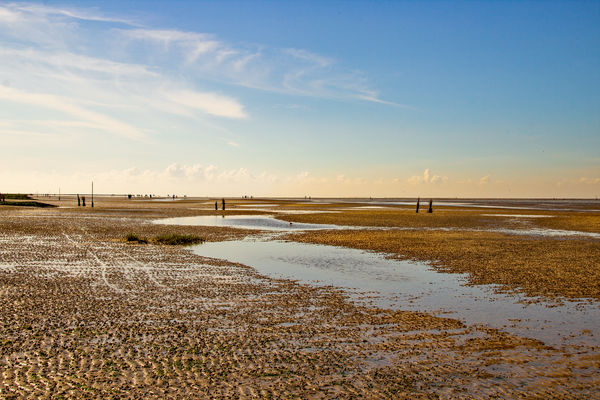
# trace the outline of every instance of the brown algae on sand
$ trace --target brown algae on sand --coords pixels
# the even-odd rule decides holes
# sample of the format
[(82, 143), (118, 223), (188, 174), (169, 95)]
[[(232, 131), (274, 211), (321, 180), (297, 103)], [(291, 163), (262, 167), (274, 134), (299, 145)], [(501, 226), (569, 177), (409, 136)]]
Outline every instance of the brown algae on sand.
[[(245, 236), (248, 231), (223, 228), (162, 226), (148, 223), (151, 218), (194, 214), (178, 202), (151, 206), (149, 211), (128, 210), (148, 206), (99, 198), (95, 210), (37, 209), (0, 209), (0, 264), (0, 397), (109, 398), (208, 398), (358, 398), (487, 398), (494, 397), (597, 398), (599, 360), (596, 353), (568, 354), (535, 341), (476, 326), (467, 326), (455, 320), (421, 313), (360, 306), (348, 300), (345, 294), (334, 288), (302, 285), (286, 280), (267, 279), (246, 266), (194, 255), (189, 249), (178, 246), (134, 246), (112, 240), (133, 232), (145, 238), (167, 233), (194, 234), (212, 241)], [(188, 200), (185, 207), (204, 207)]]

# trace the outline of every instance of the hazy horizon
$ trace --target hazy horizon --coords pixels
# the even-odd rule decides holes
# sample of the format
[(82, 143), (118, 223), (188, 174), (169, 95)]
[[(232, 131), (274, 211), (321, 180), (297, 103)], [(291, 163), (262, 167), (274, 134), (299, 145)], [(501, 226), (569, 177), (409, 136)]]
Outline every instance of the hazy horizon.
[[(191, 200), (198, 199), (218, 199), (222, 198), (234, 200), (245, 200), (249, 201), (256, 200), (314, 200), (368, 200), (377, 201), (381, 200), (386, 201), (390, 200), (401, 201), (416, 201), (418, 198), (423, 206), (431, 199), (435, 201), (461, 201), (465, 200), (484, 201), (488, 200), (517, 201), (527, 200), (528, 201), (540, 200), (545, 201), (596, 201), (600, 199), (599, 197), (566, 197), (562, 198), (552, 197), (436, 197), (430, 196), (398, 197), (378, 197), (340, 196), (336, 197), (294, 196), (263, 196), (241, 195), (232, 196), (215, 194), (199, 195), (189, 195), (185, 193), (180, 194), (142, 193), (101, 193), (93, 192), (94, 198), (99, 197), (126, 197), (131, 194), (133, 199), (140, 199), (161, 198), (170, 199), (174, 194), (176, 200), (180, 200), (187, 199)], [(52, 192), (45, 193), (35, 192), (5, 192), (12, 194), (23, 194), (38, 197), (71, 197), (75, 199), (77, 195), (82, 196), (91, 196), (91, 190), (76, 193)]]
[(281, 197), (581, 198), (596, 199), (600, 194), (600, 2), (316, 2), (254, 2), (46, 1), (0, 3), (0, 192), (47, 193), (87, 193), (93, 180), (96, 192), (111, 193)]

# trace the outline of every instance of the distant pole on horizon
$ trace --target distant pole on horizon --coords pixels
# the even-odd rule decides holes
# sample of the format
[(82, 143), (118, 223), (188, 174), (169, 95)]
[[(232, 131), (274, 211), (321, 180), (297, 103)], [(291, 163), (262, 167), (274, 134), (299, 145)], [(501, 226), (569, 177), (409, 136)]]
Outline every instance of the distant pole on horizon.
[(93, 189), (93, 182), (92, 180), (91, 195), (91, 205), (92, 209), (94, 207), (93, 192), (94, 192)]
[(419, 211), (419, 207), (420, 203), (419, 205), (420, 201), (420, 197), (418, 197), (416, 207), (416, 213), (420, 212)]
[(58, 201), (60, 201), (61, 191), (60, 192), (60, 188), (59, 186), (58, 197)]

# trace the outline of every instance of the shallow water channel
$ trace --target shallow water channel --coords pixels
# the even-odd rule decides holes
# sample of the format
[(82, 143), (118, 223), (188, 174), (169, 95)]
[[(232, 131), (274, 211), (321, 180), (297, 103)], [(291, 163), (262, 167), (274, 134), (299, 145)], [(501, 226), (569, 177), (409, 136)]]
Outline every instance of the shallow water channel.
[[(223, 259), (251, 266), (266, 276), (296, 280), (302, 283), (337, 286), (346, 289), (353, 299), (373, 305), (397, 309), (429, 312), (461, 320), (469, 324), (482, 324), (520, 335), (541, 340), (550, 345), (558, 347), (581, 344), (595, 346), (600, 345), (600, 305), (596, 302), (575, 302), (565, 301), (559, 305), (546, 303), (525, 304), (527, 298), (512, 294), (497, 294), (491, 285), (466, 286), (466, 275), (436, 272), (433, 268), (425, 263), (404, 261), (387, 258), (382, 254), (340, 247), (281, 241), (272, 236), (258, 236), (236, 241), (210, 242), (194, 247), (194, 252), (202, 256)], [(278, 231), (285, 231), (309, 229), (332, 229), (331, 227), (314, 224), (292, 224), (262, 216), (254, 216), (243, 218), (239, 216), (224, 218), (211, 216), (201, 219), (201, 225), (208, 224), (211, 220), (220, 221), (217, 226), (234, 226), (242, 228), (260, 228)], [(172, 219), (159, 222), (172, 224), (179, 221)]]
[(352, 229), (352, 227), (347, 227), (336, 225), (301, 223), (292, 223), (276, 219), (269, 216), (257, 215), (232, 215), (228, 216), (222, 215), (208, 215), (204, 216), (180, 217), (162, 219), (154, 222), (161, 224), (174, 225), (216, 226), (250, 229), (257, 229), (275, 231), (292, 231), (305, 230), (328, 229)]

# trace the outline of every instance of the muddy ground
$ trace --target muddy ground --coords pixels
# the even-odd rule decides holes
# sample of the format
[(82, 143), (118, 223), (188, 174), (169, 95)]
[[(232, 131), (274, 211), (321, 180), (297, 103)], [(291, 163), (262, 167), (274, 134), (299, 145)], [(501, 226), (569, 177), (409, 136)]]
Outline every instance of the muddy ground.
[(94, 209), (0, 207), (0, 398), (15, 398), (441, 398), (598, 398), (600, 354), (596, 349), (582, 349), (580, 354), (552, 348), (538, 341), (513, 336), (482, 326), (466, 326), (458, 321), (420, 313), (370, 308), (352, 302), (341, 290), (331, 287), (318, 288), (261, 276), (249, 267), (197, 256), (189, 248), (125, 243), (122, 239), (128, 232), (148, 236), (166, 233), (191, 233), (209, 240), (225, 240), (245, 236), (249, 231), (220, 228), (171, 226), (150, 224), (153, 218), (214, 213), (214, 201), (150, 202), (99, 198)]

